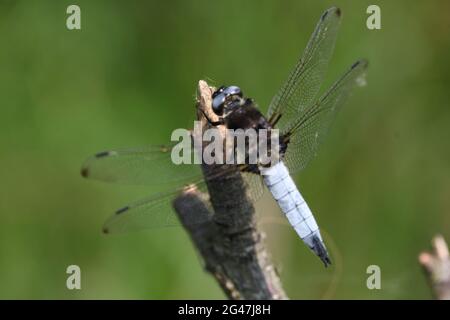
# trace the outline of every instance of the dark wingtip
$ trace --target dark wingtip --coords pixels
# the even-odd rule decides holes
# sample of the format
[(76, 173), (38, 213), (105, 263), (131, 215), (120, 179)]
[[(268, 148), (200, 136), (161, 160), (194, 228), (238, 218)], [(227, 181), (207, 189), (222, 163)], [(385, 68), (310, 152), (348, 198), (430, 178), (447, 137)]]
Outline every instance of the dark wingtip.
[(351, 69), (353, 69), (357, 67), (360, 63), (360, 61), (357, 61), (353, 63), (351, 67)]
[(130, 208), (127, 206), (124, 207), (119, 209), (114, 213), (117, 215), (118, 215), (128, 210)]
[(89, 175), (89, 171), (87, 167), (83, 167), (80, 172), (82, 177), (83, 177), (87, 178)]
[(110, 155), (110, 151), (104, 151), (100, 152), (96, 154), (95, 155), (96, 158), (100, 158), (105, 157), (109, 155)]
[(341, 9), (337, 7), (331, 7), (323, 13), (321, 17), (321, 21), (323, 21), (330, 13), (334, 13), (336, 16), (340, 17), (342, 13)]
[(353, 66), (352, 64), (351, 69), (353, 69), (360, 65), (364, 68), (367, 68), (369, 63), (368, 60), (364, 59), (360, 59), (353, 63)]

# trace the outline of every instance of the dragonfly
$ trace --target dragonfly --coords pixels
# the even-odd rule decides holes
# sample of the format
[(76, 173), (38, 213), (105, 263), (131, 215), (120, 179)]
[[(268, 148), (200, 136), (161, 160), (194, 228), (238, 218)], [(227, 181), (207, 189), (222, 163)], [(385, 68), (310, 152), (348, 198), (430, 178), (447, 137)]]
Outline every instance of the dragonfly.
[[(364, 58), (353, 63), (337, 81), (322, 94), (319, 94), (335, 45), (342, 14), (340, 8), (332, 7), (323, 13), (312, 34), (304, 51), (283, 85), (272, 99), (266, 117), (261, 113), (252, 99), (245, 97), (242, 90), (236, 86), (222, 86), (213, 93), (211, 106), (219, 121), (208, 120), (212, 126), (224, 126), (228, 128), (278, 128), (280, 133), (280, 160), (263, 173), (248, 166), (239, 166), (250, 200), (255, 201), (261, 197), (265, 185), (276, 201), (293, 229), (303, 241), (321, 260), (325, 266), (332, 264), (316, 220), (294, 181), (292, 176), (306, 167), (309, 162), (316, 154), (319, 146), (323, 141), (335, 117), (355, 87), (365, 85), (365, 76), (368, 63)], [(109, 182), (155, 186), (161, 191), (141, 200), (129, 204), (118, 210), (104, 223), (103, 231), (109, 233), (124, 232), (148, 228), (175, 225), (179, 224), (171, 205), (175, 198), (188, 186), (207, 191), (207, 181), (218, 177), (205, 175), (199, 165), (176, 165), (171, 160), (171, 153), (176, 143), (160, 146), (147, 146), (104, 151), (96, 154), (87, 159), (81, 169), (82, 177)], [(192, 223), (201, 222), (192, 217)]]

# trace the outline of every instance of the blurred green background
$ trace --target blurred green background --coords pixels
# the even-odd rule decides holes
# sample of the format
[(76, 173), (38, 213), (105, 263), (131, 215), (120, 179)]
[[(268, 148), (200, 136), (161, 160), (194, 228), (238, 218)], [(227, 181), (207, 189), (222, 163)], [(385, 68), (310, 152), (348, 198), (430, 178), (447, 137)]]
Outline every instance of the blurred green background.
[[(417, 261), (418, 252), (428, 248), (431, 236), (440, 232), (450, 241), (450, 111), (449, 106), (450, 62), (450, 1), (377, 1), (382, 13), (382, 29), (373, 31), (366, 29), (366, 8), (374, 1), (169, 1), (75, 1), (81, 7), (82, 31), (66, 30), (66, 8), (73, 1), (2, 1), (0, 6), (0, 298), (86, 299), (103, 298), (175, 299), (224, 298), (212, 277), (203, 271), (199, 257), (182, 228), (168, 228), (116, 236), (105, 236), (100, 232), (103, 222), (113, 210), (132, 200), (149, 195), (147, 188), (103, 184), (82, 179), (78, 171), (86, 156), (105, 149), (168, 142), (173, 129), (192, 126), (196, 85), (199, 79), (212, 79), (214, 84), (237, 84), (265, 110), (304, 47), (324, 9), (336, 4), (343, 10), (343, 21), (326, 83), (330, 83), (358, 58), (365, 57), (370, 61), (366, 87), (357, 90), (338, 117), (317, 158), (296, 178), (321, 226), (335, 263), (328, 270), (308, 251), (288, 225), (270, 222), (281, 214), (268, 195), (258, 204), (268, 243), (288, 294), (293, 299), (334, 298), (369, 299), (430, 298), (429, 290)], [(82, 291), (66, 289), (66, 267), (72, 264), (80, 265), (82, 274)], [(366, 267), (379, 264), (382, 274), (382, 290), (367, 290)]]

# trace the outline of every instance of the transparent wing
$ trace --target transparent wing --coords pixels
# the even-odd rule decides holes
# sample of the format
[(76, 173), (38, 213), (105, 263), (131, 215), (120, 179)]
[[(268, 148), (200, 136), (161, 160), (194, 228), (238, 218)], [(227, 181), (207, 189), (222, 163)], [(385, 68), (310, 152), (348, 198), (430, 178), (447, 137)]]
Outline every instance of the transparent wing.
[(245, 185), (246, 183), (247, 194), (248, 198), (252, 201), (255, 202), (261, 198), (264, 193), (265, 188), (264, 185), (263, 180), (261, 175), (251, 173), (247, 172), (241, 172)]
[[(135, 148), (113, 150), (101, 152), (87, 159), (83, 165), (81, 171), (82, 176), (92, 179), (108, 182), (113, 182), (138, 185), (151, 185), (156, 186), (161, 189), (168, 188), (178, 188), (199, 180), (202, 176), (201, 170), (199, 166), (194, 164), (174, 164), (171, 158), (172, 149), (179, 143), (173, 143), (165, 146), (147, 146)], [(190, 148), (188, 152), (194, 152)]]
[[(181, 189), (170, 192), (162, 193), (154, 195), (148, 198), (137, 201), (123, 207), (116, 211), (105, 223), (102, 230), (106, 233), (118, 233), (134, 231), (152, 228), (175, 226), (178, 226), (180, 223), (172, 207), (172, 204), (175, 199), (184, 190)], [(190, 219), (190, 223), (194, 224), (203, 222), (205, 217), (191, 216)], [(199, 182), (196, 186), (201, 191), (205, 191), (203, 182)]]
[[(116, 211), (105, 223), (103, 229), (104, 233), (120, 233), (160, 227), (179, 226), (180, 222), (173, 209), (172, 204), (176, 197), (185, 189), (180, 187), (178, 190), (154, 195), (148, 198), (131, 203)], [(250, 200), (255, 201), (260, 198), (263, 193), (263, 186), (261, 178), (259, 175), (243, 172), (244, 183), (246, 184), (246, 189)], [(202, 179), (192, 184), (197, 190), (207, 193), (206, 182)], [(207, 217), (199, 216), (193, 216), (189, 217), (189, 224), (195, 224), (204, 222)], [(241, 201), (243, 199), (229, 199), (234, 202)], [(207, 179), (216, 178), (212, 176)]]
[[(207, 192), (206, 183), (200, 166), (193, 164), (175, 165), (171, 157), (172, 151), (178, 143), (174, 143), (166, 146), (148, 146), (136, 148), (113, 150), (101, 152), (87, 159), (83, 165), (81, 172), (84, 177), (109, 182), (114, 182), (130, 184), (141, 184), (154, 186), (160, 191), (164, 190), (168, 192), (161, 192), (144, 199), (129, 204), (116, 211), (106, 222), (103, 230), (108, 233), (125, 232), (151, 228), (179, 225), (179, 221), (172, 208), (172, 202), (186, 186), (195, 186), (198, 190)], [(260, 175), (242, 172), (248, 196), (252, 200), (257, 200), (264, 193)], [(205, 221), (194, 216), (189, 218), (193, 224)], [(224, 175), (237, 169), (233, 166), (220, 173)], [(195, 151), (192, 147), (184, 149), (187, 153)], [(207, 179), (219, 178), (211, 175)], [(240, 199), (233, 199), (234, 203)]]
[(287, 80), (272, 100), (269, 108), (267, 117), (272, 124), (277, 123), (278, 128), (282, 129), (289, 125), (290, 121), (295, 118), (299, 113), (303, 113), (306, 108), (311, 105), (317, 94), (323, 81), (335, 44), (341, 15), (340, 9), (333, 7), (324, 12), (319, 21), (311, 37), (303, 54), (290, 74)]
[(295, 121), (290, 127), (286, 128), (285, 136), (289, 141), (288, 147), (284, 160), (288, 167), (290, 172), (294, 173), (304, 168), (312, 157), (315, 156), (318, 147), (326, 135), (329, 128), (339, 109), (343, 105), (355, 86), (361, 86), (365, 84), (365, 74), (368, 64), (367, 60), (360, 60), (353, 64), (349, 70), (337, 81), (331, 87), (317, 102), (305, 110)]

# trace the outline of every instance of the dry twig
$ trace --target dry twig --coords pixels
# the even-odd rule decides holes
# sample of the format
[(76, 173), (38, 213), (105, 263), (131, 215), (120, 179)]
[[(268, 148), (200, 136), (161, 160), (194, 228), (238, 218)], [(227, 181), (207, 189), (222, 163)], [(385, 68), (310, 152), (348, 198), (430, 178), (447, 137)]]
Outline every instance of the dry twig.
[[(174, 202), (174, 208), (197, 249), (202, 256), (205, 264), (205, 269), (212, 274), (230, 299), (287, 299), (278, 276), (263, 242), (263, 233), (256, 228), (253, 203), (246, 196), (245, 184), (238, 170), (224, 176), (215, 174), (226, 168), (222, 165), (203, 165), (202, 169), (206, 175), (213, 171), (216, 178), (207, 181), (211, 204), (214, 212), (210, 212), (210, 206), (206, 195), (194, 189), (184, 192)], [(215, 121), (216, 117), (211, 108), (211, 97), (213, 90), (205, 81), (199, 81), (197, 96), (197, 105), (211, 120)], [(200, 217), (204, 215), (206, 222), (199, 224), (189, 224), (191, 217)], [(203, 121), (204, 127), (209, 126), (200, 111), (197, 117)]]
[(450, 259), (448, 247), (443, 237), (439, 235), (434, 237), (432, 241), (433, 253), (423, 252), (419, 255), (419, 261), (425, 271), (433, 293), (436, 299), (443, 300), (450, 300)]

